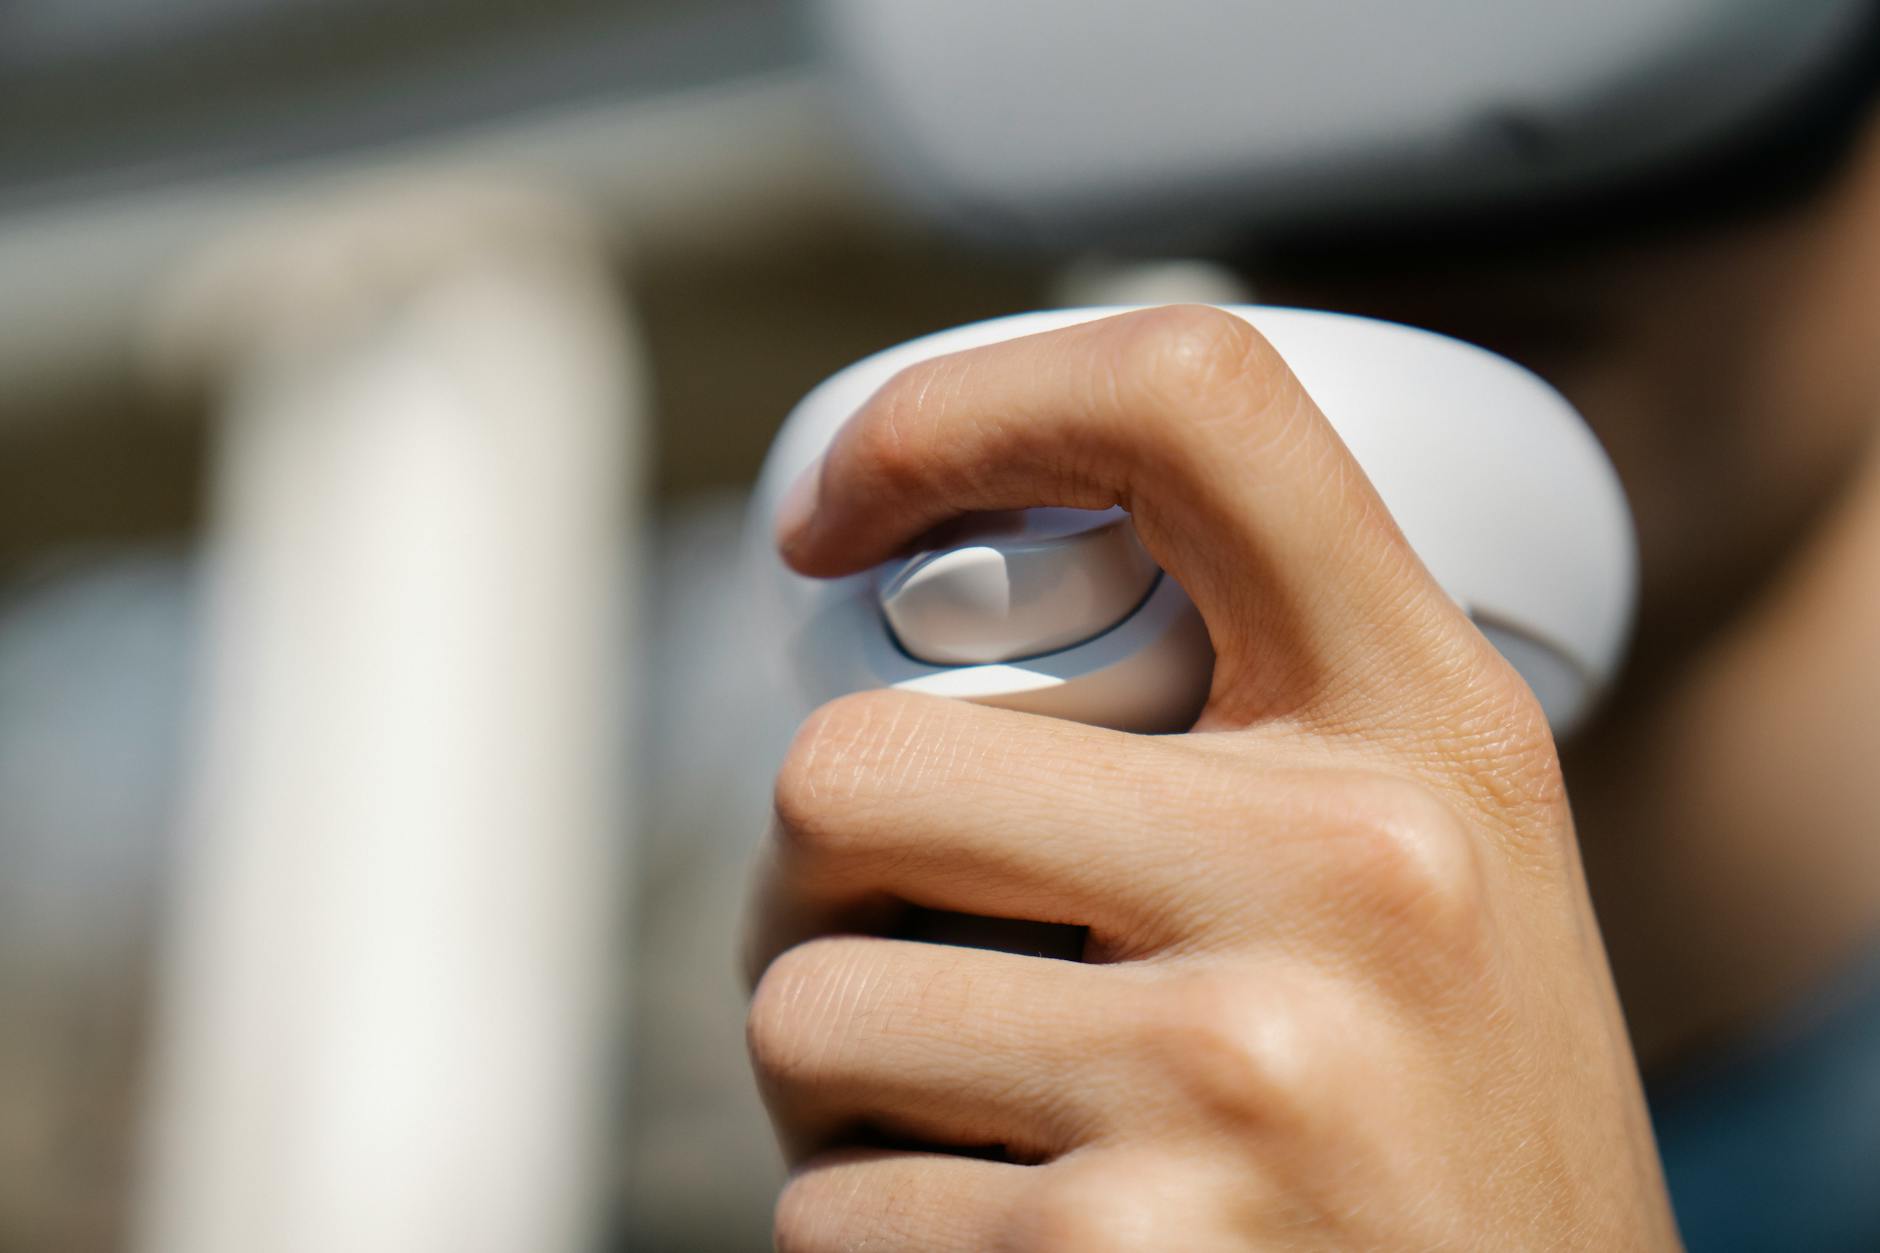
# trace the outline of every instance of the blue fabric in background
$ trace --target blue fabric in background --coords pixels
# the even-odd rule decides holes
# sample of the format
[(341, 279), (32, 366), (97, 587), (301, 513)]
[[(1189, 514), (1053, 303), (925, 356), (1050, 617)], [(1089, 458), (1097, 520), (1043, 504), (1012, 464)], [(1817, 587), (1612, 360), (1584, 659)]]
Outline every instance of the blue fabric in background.
[(1674, 1206), (1689, 1253), (1880, 1253), (1880, 947), (1783, 1021), (1722, 1054), (1648, 1086), (1648, 1098)]

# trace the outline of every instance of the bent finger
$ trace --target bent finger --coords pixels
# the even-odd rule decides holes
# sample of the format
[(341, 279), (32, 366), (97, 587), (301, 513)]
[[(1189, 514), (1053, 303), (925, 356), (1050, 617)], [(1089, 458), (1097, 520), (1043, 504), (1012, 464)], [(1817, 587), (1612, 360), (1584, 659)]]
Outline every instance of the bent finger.
[(1188, 942), (1218, 925), (1222, 892), (1253, 898), (1248, 846), (1258, 832), (1288, 828), (1300, 814), (1301, 785), (1271, 762), (1256, 770), (1180, 738), (1142, 737), (1034, 715), (904, 692), (879, 691), (852, 695), (820, 708), (798, 733), (776, 781), (774, 823), (758, 860), (747, 956), (752, 979), (779, 951), (820, 933), (891, 930), (902, 906), (1088, 928), (1091, 953), (1105, 960), (1132, 959)]
[(840, 432), (812, 476), (814, 487), (778, 524), (785, 559), (802, 574), (848, 574), (884, 559), (936, 525), (962, 513), (1049, 505), (1128, 508), (1148, 551), (1194, 597), (1218, 657), (1210, 709), (1216, 721), (1293, 709), (1332, 689), (1366, 688), (1383, 700), (1430, 664), (1452, 666), (1459, 613), (1422, 567), (1339, 436), (1271, 345), (1245, 319), (1203, 306), (1135, 312), (935, 358), (904, 370), (874, 395)]
[(779, 1253), (844, 1253), (858, 1249), (880, 1249), (919, 1253), (976, 1253), (1000, 1247), (1003, 1233), (1022, 1204), (1034, 1168), (938, 1153), (873, 1150), (845, 1150), (814, 1159), (795, 1172), (779, 1197), (774, 1220), (774, 1242)]
[(746, 1029), (755, 1070), (787, 1154), (795, 1159), (867, 1131), (905, 1141), (970, 1150), (993, 1149), (1021, 1162), (1050, 1160), (1104, 1133), (1112, 1120), (1104, 1074), (1111, 1062), (1095, 1044), (1127, 1018), (1134, 975), (1114, 967), (1085, 966), (1005, 953), (880, 938), (828, 937), (789, 950), (768, 969), (753, 998)]

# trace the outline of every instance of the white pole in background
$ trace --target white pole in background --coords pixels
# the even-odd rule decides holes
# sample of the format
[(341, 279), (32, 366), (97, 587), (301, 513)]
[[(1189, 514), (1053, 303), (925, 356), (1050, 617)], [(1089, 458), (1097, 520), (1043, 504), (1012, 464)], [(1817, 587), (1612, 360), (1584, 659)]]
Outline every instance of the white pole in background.
[(211, 517), (212, 615), (197, 747), (201, 770), (173, 916), (137, 1231), (144, 1253), (456, 1253), (578, 1250), (592, 1240), (605, 1127), (618, 1115), (618, 1007), (624, 1004), (624, 679), (638, 372), (599, 244), (569, 206), (481, 182), (380, 189), (279, 222), (192, 265), (155, 330), (166, 362), (210, 371), (222, 413)]

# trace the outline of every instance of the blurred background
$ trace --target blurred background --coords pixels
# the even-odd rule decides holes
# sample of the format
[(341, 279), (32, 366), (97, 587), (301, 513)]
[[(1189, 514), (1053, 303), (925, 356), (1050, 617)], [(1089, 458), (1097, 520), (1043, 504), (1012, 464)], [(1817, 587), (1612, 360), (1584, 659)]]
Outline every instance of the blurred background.
[[(396, 770), (430, 723), (465, 713), (399, 687), (409, 657), (371, 658), (394, 673), (356, 702), (356, 717), (417, 720), (347, 757), (344, 725), (328, 740), (304, 723), (347, 713), (243, 678), (256, 668), (292, 671), (334, 633), (391, 626), (418, 653), (449, 649), (451, 624), (348, 607), (374, 579), (359, 555), (401, 542), (418, 562), (434, 543), (575, 547), (568, 582), (615, 579), (628, 607), (604, 643), (565, 640), (552, 620), (519, 627), (601, 659), (622, 730), (593, 769), (609, 801), (586, 835), (625, 853), (626, 901), (583, 905), (551, 883), (535, 906), (613, 917), (609, 963), (598, 979), (614, 1059), (575, 1099), (594, 1107), (603, 1241), (632, 1249), (766, 1248), (779, 1166), (745, 1069), (734, 926), (744, 858), (764, 827), (770, 767), (792, 729), (749, 649), (738, 574), (743, 498), (774, 428), (809, 385), (859, 356), (930, 329), (1045, 303), (1060, 266), (961, 248), (892, 210), (862, 172), (812, 59), (803, 12), (764, 0), (164, 0), (12, 0), (0, 5), (0, 1250), (128, 1248), (160, 1087), (199, 1107), (260, 1100), (219, 1059), (160, 1084), (165, 995), (199, 1006), (236, 994), (272, 1013), (305, 996), (354, 1023), (372, 1015), (370, 996), (309, 991), (335, 979), (346, 918), (200, 923), (227, 910), (190, 885), (200, 835), (298, 815), (316, 843), (333, 814), (307, 798), (379, 760)], [(532, 492), (589, 491), (598, 528), (569, 538), (492, 533), (450, 487), (382, 536), (322, 548), (294, 528), (385, 503), (351, 457), (448, 462), (449, 434), (293, 433), (297, 369), (351, 373), (366, 409), (385, 399), (352, 341), (407, 337), (436, 370), (588, 372), (604, 400), (553, 397), (524, 409), (561, 462), (504, 479), (517, 446), (494, 434), (496, 465), (466, 470), (488, 513), (526, 507)], [(603, 356), (489, 361), (514, 341), (451, 304), (428, 322), (411, 304), (462, 272), (493, 268), (527, 301), (559, 302)], [(282, 794), (218, 819), (202, 780), (255, 765), (226, 743), (274, 734), (324, 764), (263, 773)], [(497, 907), (475, 926), (433, 916), (435, 941), (475, 947), (438, 967), (545, 952)], [(434, 587), (437, 602), (460, 609), (528, 587), (529, 551), (494, 554), (495, 585)], [(243, 924), (228, 946), (271, 955), (248, 972), (173, 957)], [(453, 1003), (480, 1020), (528, 1011), (499, 980)], [(505, 1124), (464, 1091), (448, 1135), (500, 1139)], [(517, 820), (481, 854), (522, 868), (542, 833)], [(244, 670), (209, 645), (257, 624), (270, 660)], [(528, 653), (501, 640), (458, 640), (465, 675)], [(520, 1136), (491, 1152), (526, 1182), (554, 1165)], [(335, 1067), (304, 1057), (278, 1067), (317, 1094)], [(308, 1118), (279, 1110), (271, 1138), (307, 1134)], [(246, 575), (271, 563), (290, 570), (299, 590)], [(567, 1053), (538, 1040), (536, 1059), (490, 1061), (524, 1070)], [(297, 522), (268, 512), (307, 483)], [(422, 1247), (354, 1242), (331, 1232), (306, 1247)], [(452, 1247), (523, 1247), (488, 1231)], [(243, 1163), (220, 1162), (226, 1188), (247, 1187)], [(405, 870), (368, 859), (368, 872), (393, 885)], [(255, 872), (306, 884), (302, 864)], [(385, 814), (424, 799), (385, 796)]]

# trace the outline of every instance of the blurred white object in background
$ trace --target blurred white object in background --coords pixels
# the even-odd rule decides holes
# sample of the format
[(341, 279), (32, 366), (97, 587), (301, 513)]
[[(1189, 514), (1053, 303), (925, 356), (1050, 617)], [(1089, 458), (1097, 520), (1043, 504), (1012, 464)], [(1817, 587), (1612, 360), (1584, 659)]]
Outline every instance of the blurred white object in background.
[(1861, 0), (1355, 0), (1308, 4), (1277, 0), (1031, 0), (815, 0), (822, 43), (875, 157), (914, 202), (958, 230), (997, 239), (1243, 245), (1250, 230), (1471, 206), (1511, 208), (1598, 188), (1745, 141), (1770, 122), (1805, 108), (1825, 82), (1871, 73), (1864, 43), (1872, 8)]
[[(484, 768), (497, 749), (466, 738), (500, 736), (504, 746), (547, 758), (560, 747), (510, 710), (526, 699), (561, 704), (585, 666), (584, 694), (595, 696), (642, 655), (626, 613), (613, 617), (604, 651), (584, 637), (554, 660), (507, 638), (535, 621), (557, 622), (546, 603), (504, 600), (500, 588), (537, 588), (546, 596), (579, 583), (564, 572), (594, 559), (592, 533), (578, 520), (606, 503), (584, 496), (585, 474), (619, 474), (636, 464), (632, 451), (600, 447), (611, 432), (594, 430), (590, 457), (579, 457), (555, 395), (577, 385), (592, 362), (546, 390), (516, 381), (534, 367), (501, 363), (571, 352), (584, 361), (595, 351), (581, 338), (542, 349), (534, 339), (551, 322), (591, 324), (608, 342), (600, 369), (624, 372), (630, 402), (610, 419), (631, 436), (643, 423), (639, 362), (613, 359), (639, 337), (620, 331), (610, 297), (593, 290), (637, 256), (655, 259), (668, 274), (701, 263), (709, 284), (728, 258), (759, 256), (833, 234), (846, 238), (876, 210), (838, 141), (816, 74), (784, 64), (792, 50), (780, 47), (778, 69), (746, 77), (734, 46), (727, 78), (713, 62), (726, 44), (713, 12), (741, 8), (765, 31), (772, 23), (760, 3), (714, 2), (662, 9), (692, 28), (691, 58), (669, 56), (673, 40), (636, 30), (634, 14), (614, 14), (626, 28), (614, 42), (582, 45), (580, 60), (604, 64), (621, 91), (551, 93), (559, 103), (537, 110), (494, 109), (458, 124), (409, 131), (386, 120), (397, 111), (344, 74), (327, 95), (376, 119), (362, 135), (280, 153), (280, 162), (233, 159), (142, 164), (143, 139), (106, 126), (115, 146), (103, 151), (57, 127), (33, 136), (17, 117), (0, 147), (0, 355), (0, 430), (29, 437), (40, 420), (66, 421), (66, 413), (133, 407), (153, 354), (164, 375), (213, 391), (219, 466), (212, 557), (224, 573), (199, 581), (216, 595), (211, 636), (197, 649), (194, 586), (168, 589), (190, 612), (173, 650), (149, 663), (161, 677), (178, 656), (201, 654), (219, 701), (189, 743), (172, 752), (133, 726), (125, 709), (100, 711), (85, 727), (103, 726), (199, 780), (191, 833), (202, 836), (201, 850), (167, 875), (174, 901), (137, 880), (147, 912), (180, 920), (175, 963), (163, 986), (146, 993), (142, 960), (157, 947), (124, 916), (90, 930), (93, 968), (123, 967), (110, 989), (69, 976), (74, 963), (49, 945), (82, 925), (76, 918), (38, 943), (39, 910), (12, 910), (5, 916), (9, 983), (43, 989), (42, 1005), (9, 1006), (10, 1031), (0, 1033), (0, 1099), (35, 1090), (44, 1100), (6, 1100), (0, 1146), (15, 1148), (0, 1216), (58, 1232), (57, 1247), (118, 1247), (114, 1210), (120, 1196), (115, 1157), (128, 1112), (117, 1106), (97, 1116), (96, 1152), (107, 1155), (101, 1178), (75, 1178), (69, 1149), (48, 1153), (42, 1127), (64, 1147), (100, 1100), (97, 1073), (118, 1057), (75, 1050), (53, 1028), (105, 1001), (139, 1027), (143, 1021), (108, 998), (151, 1009), (167, 1025), (141, 1192), (140, 1242), (146, 1248), (426, 1247), (417, 1237), (389, 1226), (414, 1207), (430, 1203), (447, 1246), (553, 1249), (560, 1235), (517, 1233), (483, 1217), (507, 1204), (536, 1206), (515, 1221), (560, 1222), (586, 1204), (586, 1180), (564, 1171), (571, 1157), (582, 1172), (594, 1165), (575, 1144), (564, 1157), (522, 1141), (486, 1103), (501, 1101), (512, 1119), (558, 1123), (578, 1138), (598, 1124), (637, 1147), (629, 1170), (616, 1157), (600, 1163), (631, 1247), (746, 1248), (766, 1230), (779, 1167), (741, 1053), (742, 998), (731, 958), (740, 858), (760, 831), (768, 795), (767, 767), (789, 730), (753, 713), (751, 692), (738, 688), (737, 735), (711, 735), (712, 753), (671, 774), (659, 797), (648, 797), (651, 775), (684, 754), (659, 744), (638, 755), (619, 744), (647, 695), (619, 699), (598, 743), (538, 768), (545, 789), (559, 771), (587, 778), (598, 760), (616, 776), (602, 781), (615, 797), (635, 793), (609, 845), (626, 850), (658, 823), (684, 821), (711, 842), (668, 841), (668, 878), (645, 887), (639, 873), (611, 884), (592, 870), (592, 829), (570, 829), (553, 815), (518, 813), (504, 845), (481, 837), (500, 825), (486, 800), (520, 764)], [(518, 1030), (576, 1029), (496, 994), (513, 983), (529, 995), (579, 1008), (580, 987), (528, 985), (540, 962), (516, 946), (564, 943), (582, 918), (578, 900), (537, 928), (526, 918), (499, 918), (502, 893), (534, 892), (552, 905), (555, 883), (657, 900), (645, 913), (651, 933), (625, 938), (606, 952), (605, 995), (651, 1007), (610, 1056), (612, 1073), (590, 1074), (584, 1091), (554, 1068), (530, 1070), (523, 1049), (503, 1065), (526, 1077), (527, 1089), (504, 1081), (466, 1087), (461, 1102), (445, 1100), (451, 1073), (500, 1069), (490, 1054), (444, 1059), (425, 1080), (437, 1126), (424, 1132), (446, 1142), (418, 1169), (396, 1170), (382, 1157), (350, 1161), (335, 1129), (320, 1145), (302, 1134), (337, 1125), (313, 1079), (337, 1089), (341, 1046), (348, 1048), (344, 1083), (367, 1092), (378, 1064), (395, 1076), (419, 1050), (407, 1028), (442, 1036), (455, 1008), (499, 1007), (478, 1017), (449, 1048), (496, 1049)], [(35, 787), (0, 796), (0, 862), (11, 874), (0, 897), (12, 902), (39, 891), (52, 859), (78, 846), (78, 823), (126, 846), (123, 873), (164, 871), (172, 842), (146, 834), (175, 827), (166, 789), (135, 787), (124, 760), (97, 758), (93, 741), (70, 736), (53, 747), (33, 715), (98, 686), (116, 695), (135, 678), (95, 663), (78, 645), (104, 635), (106, 643), (142, 639), (153, 615), (136, 604), (110, 621), (115, 634), (55, 617), (100, 611), (60, 587), (45, 590), (50, 631), (66, 633), (65, 650), (31, 649), (26, 697), (0, 707), (0, 742), (39, 745), (40, 751), (5, 763), (8, 778), (32, 771)], [(417, 746), (434, 774), (457, 762), (467, 781), (460, 797), (439, 782), (424, 783), (451, 805), (395, 848), (377, 849), (324, 831), (308, 850), (294, 848), (311, 828), (370, 820), (384, 828), (395, 796), (344, 793), (409, 736), (383, 715), (390, 708), (406, 726), (436, 724), (457, 740)], [(630, 480), (603, 484), (624, 517), (590, 592), (634, 583), (633, 540), (643, 512)], [(337, 1023), (372, 991), (360, 983), (379, 965), (384, 988), (417, 986), (433, 1003), (389, 1008), (409, 1016), (325, 1028), (330, 1039), (298, 1041), (305, 1027)], [(511, 411), (499, 416), (472, 405), (452, 436), (443, 418), (452, 370), (461, 379), (502, 376)], [(101, 165), (82, 179), (22, 187), (7, 182), (7, 155), (39, 153)], [(300, 127), (305, 114), (249, 75), (263, 101), (222, 118), (231, 125)], [(477, 333), (437, 330), (452, 302), (437, 294), (446, 288), (489, 292)], [(693, 726), (724, 711), (725, 701), (690, 691), (659, 706), (661, 736), (673, 737), (672, 710)], [(686, 620), (698, 600), (677, 595), (660, 603), (684, 608), (670, 630), (695, 670), (717, 644)], [(313, 901), (342, 889), (377, 892), (379, 915), (321, 908), (275, 909), (285, 899)], [(459, 812), (481, 804), (475, 832), (451, 847), (457, 863), (425, 862)], [(714, 285), (705, 323), (715, 338), (748, 322), (720, 326), (719, 305), (748, 312), (749, 288)], [(418, 346), (449, 369), (394, 373), (386, 355), (393, 343)], [(563, 308), (554, 319), (492, 308), (505, 284), (531, 293), (524, 302)], [(508, 454), (501, 445), (511, 442), (545, 461), (578, 464), (577, 477), (550, 491), (551, 469)], [(453, 619), (441, 586), (459, 602), (498, 602), (480, 627)], [(570, 205), (529, 207), (504, 184), (554, 188)], [(427, 671), (401, 669), (417, 630), (433, 630)], [(143, 1092), (144, 1068), (120, 1062), (123, 1107)], [(120, 830), (89, 814), (109, 802), (141, 813)], [(411, 49), (400, 52), (392, 104), (418, 91), (408, 72)], [(395, 865), (424, 891), (399, 904), (386, 872)], [(574, 708), (549, 731), (572, 742), (589, 731)], [(393, 1159), (435, 1149), (415, 1133), (381, 1151)], [(396, 422), (361, 423), (346, 416), (358, 406), (409, 414)], [(294, 810), (265, 847), (247, 847), (290, 799)], [(625, 45), (633, 63), (663, 67), (655, 81), (642, 85), (617, 55)], [(533, 536), (490, 545), (490, 527), (534, 527)], [(307, 670), (298, 655), (319, 646), (335, 650), (327, 667)], [(506, 248), (536, 259), (521, 274), (501, 268)], [(537, 545), (551, 554), (544, 569), (526, 569), (521, 550)], [(524, 47), (482, 66), (507, 79)], [(606, 256), (590, 238), (581, 216), (594, 218), (606, 233)], [(171, 119), (177, 143), (192, 142), (192, 115)], [(389, 937), (405, 960), (399, 972), (377, 955)], [(384, 1115), (423, 1129), (423, 1112), (413, 1106)], [(344, 1134), (380, 1135), (377, 1120), (359, 1116)], [(80, 1215), (98, 1243), (74, 1245), (70, 1238)], [(734, 673), (713, 656), (713, 681), (732, 690)], [(465, 648), (522, 660), (482, 666)], [(583, 793), (571, 783), (556, 801), (573, 812)], [(342, 1232), (314, 1228), (337, 1213), (355, 1225)], [(55, 662), (85, 671), (85, 684), (67, 683)], [(154, 716), (133, 725), (167, 737), (169, 726)], [(560, 521), (522, 519), (540, 505), (556, 510)], [(395, 560), (415, 567), (412, 584), (388, 571)], [(19, 635), (17, 621), (0, 622), (0, 647)], [(569, 294), (577, 305), (599, 298), (586, 316), (567, 313)], [(185, 103), (194, 90), (164, 62)], [(415, 946), (427, 931), (440, 938), (422, 958)], [(168, 285), (170, 296), (152, 317), (153, 291)], [(639, 967), (655, 970), (643, 985), (627, 986)], [(469, 485), (481, 481), (497, 490), (478, 500)], [(496, 326), (505, 316), (522, 325), (514, 336)], [(381, 1221), (377, 1245), (357, 1233)], [(438, 544), (441, 562), (433, 568), (423, 544)], [(340, 740), (347, 756), (334, 758), (324, 738)], [(202, 406), (191, 404), (174, 416), (192, 422)], [(74, 1177), (54, 1195), (44, 1179)], [(773, 371), (787, 347), (758, 362)], [(382, 692), (370, 670), (397, 680)], [(735, 582), (729, 569), (704, 592)], [(8, 137), (29, 140), (24, 150), (5, 149)], [(570, 967), (569, 979), (588, 979), (592, 969)], [(729, 357), (748, 366), (747, 342)], [(274, 1108), (257, 1094), (286, 1092)], [(423, 1094), (390, 1089), (409, 1105)], [(331, 523), (336, 532), (324, 541), (312, 532)], [(822, 342), (812, 316), (806, 343)], [(493, 1186), (477, 1172), (506, 1171)], [(644, 758), (629, 780), (619, 767)], [(246, 927), (270, 947), (258, 954)], [(194, 276), (173, 284), (180, 262)], [(554, 691), (527, 696), (539, 679)], [(302, 569), (268, 572), (273, 560)], [(53, 1066), (55, 1054), (85, 1065)], [(631, 1062), (635, 1078), (615, 1083)], [(791, 308), (792, 329), (807, 321)], [(453, 521), (470, 510), (476, 525)], [(45, 970), (57, 970), (54, 996)], [(8, 43), (0, 62), (21, 51)], [(88, 70), (84, 90), (102, 76)], [(181, 578), (180, 566), (156, 578)]]
[(1053, 285), (1052, 294), (1058, 306), (1143, 305), (1190, 303), (1228, 305), (1257, 303), (1254, 292), (1246, 278), (1220, 263), (1198, 258), (1116, 259), (1090, 255), (1066, 266)]
[(208, 667), (197, 742), (197, 787), (179, 873), (139, 1227), (141, 1248), (195, 1252), (574, 1250), (593, 1237), (604, 1125), (616, 1114), (606, 1048), (618, 1019), (622, 831), (623, 578), (640, 374), (599, 246), (575, 204), (478, 181), (389, 186), (286, 216), (195, 261), (155, 330), (166, 365), (201, 371), (218, 393), (221, 427), (210, 525)]

